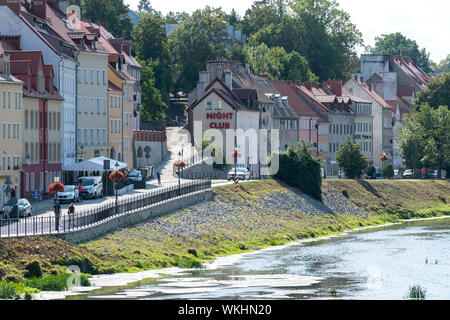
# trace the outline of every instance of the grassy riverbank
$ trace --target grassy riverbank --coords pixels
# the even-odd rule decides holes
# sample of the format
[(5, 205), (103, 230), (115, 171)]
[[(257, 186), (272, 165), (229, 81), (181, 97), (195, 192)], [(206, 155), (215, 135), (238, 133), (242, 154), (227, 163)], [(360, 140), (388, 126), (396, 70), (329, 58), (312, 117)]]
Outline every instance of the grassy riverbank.
[(29, 261), (38, 260), (44, 274), (63, 274), (69, 265), (75, 264), (80, 266), (82, 272), (94, 274), (100, 273), (127, 272), (174, 266), (195, 267), (215, 257), (257, 249), (305, 238), (323, 236), (354, 228), (391, 222), (406, 218), (439, 216), (450, 213), (450, 181), (396, 181), (374, 180), (366, 181), (344, 180), (328, 180), (323, 182), (324, 203), (318, 202), (274, 180), (249, 182), (241, 185), (239, 194), (235, 195), (233, 184), (214, 188), (215, 196), (213, 201), (198, 204), (149, 221), (140, 225), (119, 230), (93, 241), (78, 246), (52, 237), (0, 240), (0, 280), (22, 281)]

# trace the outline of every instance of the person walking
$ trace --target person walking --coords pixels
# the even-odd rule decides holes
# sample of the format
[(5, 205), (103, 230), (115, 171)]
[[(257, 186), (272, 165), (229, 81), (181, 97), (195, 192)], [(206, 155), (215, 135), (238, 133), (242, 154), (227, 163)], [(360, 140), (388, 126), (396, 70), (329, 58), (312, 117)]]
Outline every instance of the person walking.
[(156, 175), (157, 175), (158, 184), (161, 185), (161, 175), (159, 170), (158, 170)]
[(61, 206), (57, 200), (54, 206), (55, 220), (55, 230), (57, 231), (59, 230), (59, 226), (61, 213)]
[(339, 179), (341, 179), (342, 172), (343, 171), (339, 170), (338, 175), (339, 175)]
[(74, 203), (71, 203), (68, 209), (69, 223), (69, 231), (71, 227), (74, 228), (75, 226), (74, 222), (75, 208)]
[(82, 191), (82, 187), (80, 183), (78, 186), (79, 196), (79, 201), (82, 202), (83, 200), (82, 196), (81, 195)]

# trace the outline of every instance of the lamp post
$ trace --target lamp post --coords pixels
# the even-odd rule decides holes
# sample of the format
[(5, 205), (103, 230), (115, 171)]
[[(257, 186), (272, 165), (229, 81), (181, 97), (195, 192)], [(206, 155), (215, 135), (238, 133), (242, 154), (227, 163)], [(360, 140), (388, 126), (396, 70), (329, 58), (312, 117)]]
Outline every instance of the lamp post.
[[(114, 182), (115, 195), (115, 199), (116, 215), (118, 211), (118, 195), (116, 187), (117, 182), (115, 180)], [(114, 170), (117, 171), (120, 169), (120, 165), (119, 164), (117, 160), (114, 166)]]
[[(57, 173), (56, 175), (55, 173), (54, 180), (55, 183), (60, 182), (60, 178)], [(58, 201), (58, 191), (56, 191), (55, 194), (55, 202), (57, 205)]]

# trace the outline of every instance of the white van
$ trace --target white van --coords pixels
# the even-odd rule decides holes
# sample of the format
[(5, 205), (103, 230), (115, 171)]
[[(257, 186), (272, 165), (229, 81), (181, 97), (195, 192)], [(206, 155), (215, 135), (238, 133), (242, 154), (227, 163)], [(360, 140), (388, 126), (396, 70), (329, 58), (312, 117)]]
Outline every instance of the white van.
[(82, 177), (78, 179), (79, 183), (82, 187), (81, 196), (84, 199), (92, 199), (99, 198), (103, 197), (103, 186), (102, 177), (100, 176), (93, 176), (91, 177)]

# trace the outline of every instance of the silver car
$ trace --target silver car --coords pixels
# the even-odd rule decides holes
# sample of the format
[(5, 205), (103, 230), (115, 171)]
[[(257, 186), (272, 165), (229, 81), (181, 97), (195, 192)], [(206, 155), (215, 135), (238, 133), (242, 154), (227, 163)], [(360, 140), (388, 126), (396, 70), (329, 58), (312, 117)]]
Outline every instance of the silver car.
[(78, 187), (77, 187), (73, 185), (65, 185), (64, 187), (64, 191), (62, 192), (58, 192), (58, 193), (57, 197), (59, 202), (64, 203), (72, 203), (80, 201), (80, 197)]
[(133, 171), (132, 170), (128, 176), (128, 180), (129, 179), (135, 182), (142, 182), (143, 180), (143, 178), (141, 172), (142, 171), (134, 170)]
[[(249, 180), (250, 178), (250, 173), (248, 169), (241, 167), (237, 168), (236, 169), (236, 173), (238, 176), (240, 181), (241, 180)], [(233, 168), (233, 169), (229, 171), (227, 175), (227, 181), (234, 180), (235, 176), (235, 168)]]
[(18, 205), (18, 209), (19, 217), (31, 217), (32, 215), (32, 207), (30, 203), (27, 199), (23, 198), (21, 198), (20, 200), (19, 198), (17, 205)]

